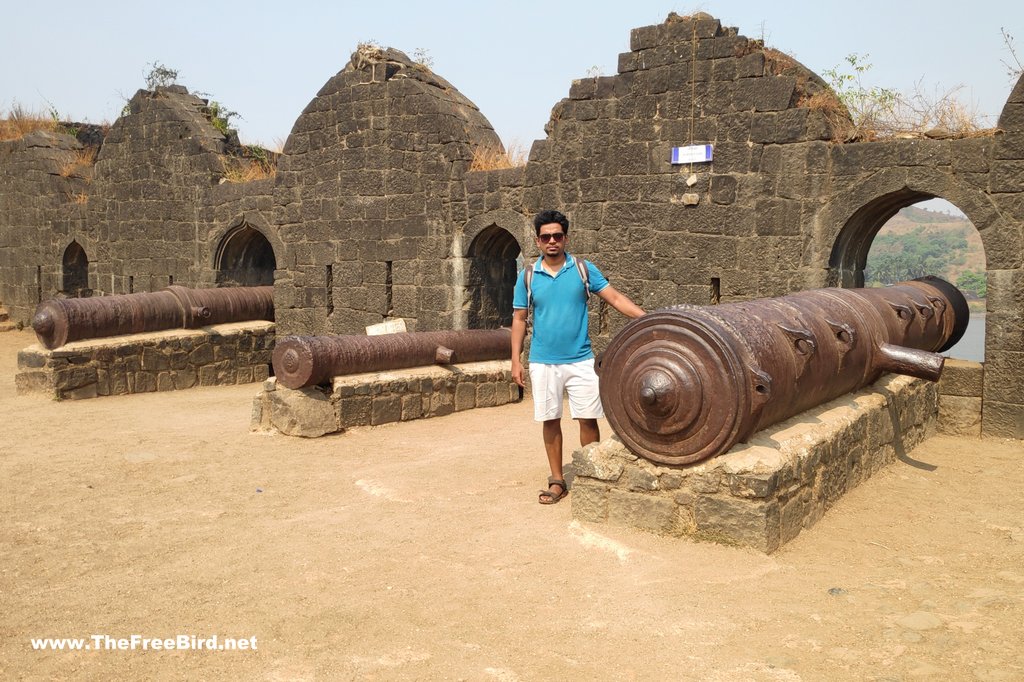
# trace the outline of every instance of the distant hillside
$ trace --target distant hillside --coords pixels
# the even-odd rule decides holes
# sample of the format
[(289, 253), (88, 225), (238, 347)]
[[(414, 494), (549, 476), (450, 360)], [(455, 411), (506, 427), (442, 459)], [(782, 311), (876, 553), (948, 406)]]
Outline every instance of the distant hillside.
[(866, 272), (866, 281), (878, 284), (890, 284), (905, 278), (908, 273), (915, 277), (925, 274), (937, 275), (954, 283), (966, 271), (980, 273), (985, 271), (984, 248), (979, 234), (967, 218), (911, 206), (902, 209), (886, 223), (876, 236), (869, 253)]
[(962, 216), (952, 215), (927, 209), (920, 208), (916, 206), (909, 206), (900, 210), (897, 216), (918, 224), (946, 223), (955, 222), (962, 222), (967, 219)]

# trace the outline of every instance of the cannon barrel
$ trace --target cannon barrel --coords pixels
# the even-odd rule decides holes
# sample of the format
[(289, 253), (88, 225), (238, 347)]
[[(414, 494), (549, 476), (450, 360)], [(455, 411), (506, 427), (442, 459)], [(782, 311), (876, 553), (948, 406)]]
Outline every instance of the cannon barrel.
[(54, 349), (76, 340), (180, 328), (194, 328), (206, 325), (252, 320), (274, 320), (273, 286), (194, 289), (178, 286), (170, 286), (157, 292), (105, 296), (91, 298), (51, 299), (39, 304), (33, 318), (32, 326), (40, 343), (47, 349)]
[(329, 336), (290, 336), (277, 341), (272, 357), (274, 372), (279, 384), (294, 389), (327, 382), (334, 376), (437, 364), (463, 363), (508, 358), (511, 354), (511, 334), (508, 328), (494, 330), (474, 330), (395, 333), (376, 336), (349, 335)]
[(616, 335), (598, 361), (601, 400), (612, 429), (634, 453), (663, 464), (689, 464), (727, 451), (736, 443), (745, 441), (756, 431), (876, 381), (886, 371), (938, 380), (945, 359), (938, 353), (957, 343), (966, 328), (970, 313), (964, 296), (951, 284), (932, 276), (884, 288), (868, 289), (819, 289), (777, 298), (709, 306), (672, 306), (633, 320)]

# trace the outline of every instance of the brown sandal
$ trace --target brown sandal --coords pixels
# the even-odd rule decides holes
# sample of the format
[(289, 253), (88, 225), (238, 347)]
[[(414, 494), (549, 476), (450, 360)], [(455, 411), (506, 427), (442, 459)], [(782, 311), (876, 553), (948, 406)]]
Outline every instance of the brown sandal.
[(565, 481), (561, 479), (557, 479), (549, 475), (548, 480), (549, 489), (553, 485), (557, 485), (561, 487), (561, 492), (556, 494), (548, 490), (543, 490), (539, 492), (539, 503), (546, 505), (555, 504), (567, 495), (569, 490)]

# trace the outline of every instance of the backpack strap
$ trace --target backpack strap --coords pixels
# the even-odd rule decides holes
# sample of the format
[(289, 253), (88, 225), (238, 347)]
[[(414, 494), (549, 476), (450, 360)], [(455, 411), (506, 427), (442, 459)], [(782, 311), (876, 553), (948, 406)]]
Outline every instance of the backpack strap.
[(534, 272), (532, 264), (524, 270), (524, 282), (527, 294), (527, 309), (529, 310), (532, 306), (532, 280)]
[(588, 302), (591, 296), (591, 293), (589, 283), (589, 274), (586, 261), (582, 259), (574, 259), (578, 271), (584, 286), (586, 298)]

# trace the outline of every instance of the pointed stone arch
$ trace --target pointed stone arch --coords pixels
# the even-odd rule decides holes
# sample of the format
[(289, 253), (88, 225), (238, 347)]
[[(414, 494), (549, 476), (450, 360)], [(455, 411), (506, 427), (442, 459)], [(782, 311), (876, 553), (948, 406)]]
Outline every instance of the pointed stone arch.
[(89, 260), (84, 248), (77, 240), (72, 240), (70, 244), (66, 247), (62, 255), (61, 268), (61, 293), (68, 298), (90, 297), (93, 291), (89, 286)]
[(511, 325), (513, 312), (512, 305), (513, 292), (519, 267), (522, 250), (514, 236), (507, 230), (496, 225), (491, 225), (477, 234), (468, 247), (466, 256), (468, 263), (466, 284), (467, 298), (467, 326), (471, 329), (488, 329)]
[(461, 243), (457, 243), (454, 256), (462, 260), (463, 286), (462, 307), (464, 326), (471, 329), (484, 329), (510, 325), (512, 318), (512, 298), (517, 272), (522, 266), (528, 223), (522, 215), (510, 210), (499, 210), (478, 216), (465, 225), (461, 237)]
[(274, 272), (277, 267), (277, 260), (274, 248), (266, 234), (243, 219), (225, 233), (218, 244), (215, 254), (214, 265), (217, 286), (259, 286), (274, 285)]

